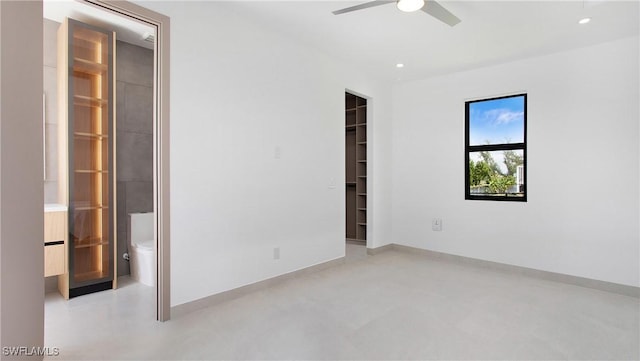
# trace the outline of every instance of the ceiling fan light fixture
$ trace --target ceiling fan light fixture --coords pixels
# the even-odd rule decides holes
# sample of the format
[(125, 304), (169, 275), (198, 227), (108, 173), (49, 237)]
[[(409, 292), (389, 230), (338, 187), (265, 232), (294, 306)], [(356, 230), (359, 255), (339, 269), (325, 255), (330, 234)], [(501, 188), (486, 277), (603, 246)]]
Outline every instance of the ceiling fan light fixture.
[(425, 4), (424, 0), (398, 0), (397, 3), (397, 8), (402, 11), (407, 12), (413, 12), (421, 9)]

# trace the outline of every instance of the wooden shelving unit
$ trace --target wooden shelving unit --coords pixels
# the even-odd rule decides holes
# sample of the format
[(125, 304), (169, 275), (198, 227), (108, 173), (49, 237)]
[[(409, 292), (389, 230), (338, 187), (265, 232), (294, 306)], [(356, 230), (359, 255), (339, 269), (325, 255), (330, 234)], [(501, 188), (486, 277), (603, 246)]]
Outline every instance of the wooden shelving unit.
[(69, 234), (68, 261), (68, 272), (59, 277), (59, 289), (66, 298), (115, 287), (115, 267), (114, 252), (116, 244), (115, 215), (115, 117), (114, 104), (115, 34), (68, 18), (61, 26), (58, 34), (60, 47), (58, 52), (60, 119), (62, 153), (66, 154), (60, 174), (65, 174), (68, 178), (60, 182), (61, 199), (66, 199), (68, 203), (68, 230)]
[(345, 182), (346, 206), (346, 241), (366, 243), (367, 218), (367, 147), (367, 99), (349, 93), (345, 93), (345, 164), (346, 178)]

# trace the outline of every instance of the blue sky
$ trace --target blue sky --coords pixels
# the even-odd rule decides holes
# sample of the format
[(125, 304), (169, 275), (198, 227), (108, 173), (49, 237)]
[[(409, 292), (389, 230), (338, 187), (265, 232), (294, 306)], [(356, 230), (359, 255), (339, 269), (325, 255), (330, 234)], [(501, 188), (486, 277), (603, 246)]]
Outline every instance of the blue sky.
[(470, 145), (496, 144), (509, 143), (518, 143), (524, 141), (524, 97), (520, 96), (493, 100), (470, 103), (469, 107), (470, 113)]

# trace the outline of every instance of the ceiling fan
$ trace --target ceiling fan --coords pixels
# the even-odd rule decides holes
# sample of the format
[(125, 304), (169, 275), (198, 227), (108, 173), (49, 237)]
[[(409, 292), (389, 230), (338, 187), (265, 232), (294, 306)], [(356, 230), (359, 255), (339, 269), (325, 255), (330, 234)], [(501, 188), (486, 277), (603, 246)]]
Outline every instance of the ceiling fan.
[(392, 3), (396, 3), (397, 6), (401, 11), (410, 12), (421, 10), (450, 26), (454, 26), (462, 21), (434, 0), (376, 0), (338, 10), (331, 12), (335, 15), (338, 15), (350, 12), (387, 4)]

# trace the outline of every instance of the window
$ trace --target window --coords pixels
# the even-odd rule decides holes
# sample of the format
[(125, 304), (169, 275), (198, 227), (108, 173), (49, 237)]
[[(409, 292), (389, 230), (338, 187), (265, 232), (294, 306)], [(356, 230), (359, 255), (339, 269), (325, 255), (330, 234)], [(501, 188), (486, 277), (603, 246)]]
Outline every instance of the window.
[(465, 199), (479, 200), (526, 201), (526, 144), (527, 94), (519, 94), (510, 96), (470, 101), (465, 102)]

